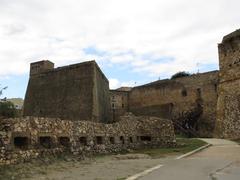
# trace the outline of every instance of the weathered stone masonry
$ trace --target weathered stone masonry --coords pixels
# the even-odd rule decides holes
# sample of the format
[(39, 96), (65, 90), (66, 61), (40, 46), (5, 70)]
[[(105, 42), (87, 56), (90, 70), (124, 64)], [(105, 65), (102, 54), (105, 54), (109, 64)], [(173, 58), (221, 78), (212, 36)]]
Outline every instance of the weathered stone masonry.
[(102, 153), (117, 152), (131, 148), (133, 149), (145, 147), (166, 146), (170, 146), (174, 145), (175, 141), (174, 129), (171, 121), (153, 117), (135, 116), (131, 114), (126, 115), (121, 117), (120, 121), (116, 123), (110, 124), (97, 123), (88, 121), (80, 121), (62, 120), (55, 118), (41, 118), (29, 117), (14, 119), (6, 119), (1, 121), (0, 126), (0, 164), (7, 164), (21, 162), (44, 155), (61, 153), (66, 149), (77, 155), (84, 153)]
[[(24, 107), (24, 115), (30, 117), (0, 120), (0, 164), (16, 163), (48, 154), (58, 154), (67, 149), (74, 154), (118, 152), (130, 148), (136, 148), (162, 146), (170, 146), (175, 143), (174, 126), (176, 122), (196, 129), (200, 136), (212, 136), (215, 128), (215, 136), (219, 137), (236, 139), (240, 137), (240, 29), (222, 38), (222, 42), (219, 46), (220, 71), (215, 71), (169, 80), (162, 80), (129, 89), (110, 90), (111, 98), (109, 98), (108, 80), (94, 61), (87, 62), (54, 69), (54, 64), (49, 61), (42, 61), (31, 64), (30, 78), (26, 95)], [(107, 125), (112, 119), (118, 121)], [(136, 115), (129, 113), (122, 117), (125, 112), (132, 112)], [(109, 108), (110, 102), (112, 107), (110, 113)]]
[[(145, 115), (161, 117), (171, 119), (183, 126), (191, 127), (196, 131), (198, 136), (209, 137), (215, 136), (225, 138), (231, 138), (235, 139), (240, 138), (240, 30), (236, 30), (236, 31), (225, 36), (222, 41), (218, 46), (219, 52), (219, 57), (220, 71), (216, 71), (197, 74), (187, 77), (178, 78), (171, 80), (167, 79), (154, 82), (133, 88), (127, 92), (116, 90), (112, 90), (110, 95), (119, 97), (115, 98), (115, 102), (111, 100), (111, 103), (116, 103), (112, 107), (111, 111), (114, 115), (115, 119), (126, 111), (130, 111), (137, 115)], [(121, 97), (127, 96), (128, 98), (125, 103), (128, 109), (121, 108), (120, 104), (122, 103)]]
[(110, 95), (109, 93), (110, 98), (111, 116), (113, 122), (115, 122), (119, 120), (119, 117), (123, 115), (127, 112), (129, 112), (129, 93), (131, 89), (127, 88), (121, 88), (114, 90), (110, 90)]
[(98, 66), (95, 61), (91, 61), (57, 68), (54, 69), (54, 64), (49, 61), (39, 61), (31, 64), (30, 77), (24, 103), (24, 116), (47, 117), (76, 120), (81, 119), (97, 122), (109, 122), (109, 82)]
[(213, 132), (215, 127), (216, 117), (217, 95), (218, 75), (218, 71), (213, 71), (211, 72), (195, 74), (191, 76), (173, 79), (172, 80), (168, 79), (156, 81), (145, 85), (134, 87), (130, 90), (126, 91), (119, 89), (110, 91), (111, 111), (116, 120), (120, 116), (126, 112), (131, 112), (137, 115), (153, 116), (170, 119), (178, 123), (182, 126), (188, 123), (188, 125), (195, 129), (199, 136), (209, 137), (213, 136)]
[(218, 90), (219, 94), (217, 105), (217, 116), (216, 131), (215, 129), (216, 136), (224, 138), (234, 138), (232, 139), (240, 138), (240, 30), (238, 30), (224, 37), (222, 41), (218, 46), (219, 52), (220, 67), (220, 71), (219, 75), (220, 81)]

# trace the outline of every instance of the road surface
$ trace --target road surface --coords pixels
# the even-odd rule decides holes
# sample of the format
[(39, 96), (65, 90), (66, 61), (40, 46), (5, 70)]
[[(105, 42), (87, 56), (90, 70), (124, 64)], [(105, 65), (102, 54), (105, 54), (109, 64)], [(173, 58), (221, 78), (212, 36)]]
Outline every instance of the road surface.
[(208, 148), (189, 157), (181, 159), (168, 161), (163, 164), (159, 168), (144, 176), (138, 179), (141, 180), (240, 180), (240, 146), (234, 142), (226, 140), (218, 139), (201, 139), (213, 145)]

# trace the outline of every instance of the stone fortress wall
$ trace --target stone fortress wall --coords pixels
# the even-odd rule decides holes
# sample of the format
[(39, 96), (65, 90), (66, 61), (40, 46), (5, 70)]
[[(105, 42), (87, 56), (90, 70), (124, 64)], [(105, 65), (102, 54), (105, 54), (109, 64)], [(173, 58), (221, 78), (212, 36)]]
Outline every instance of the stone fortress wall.
[(83, 119), (96, 122), (109, 122), (109, 82), (98, 66), (95, 61), (91, 61), (63, 67), (57, 68), (54, 69), (54, 64), (49, 61), (39, 61), (41, 62), (31, 63), (30, 76), (24, 104), (24, 116), (47, 117), (76, 120), (79, 119)]
[[(187, 77), (172, 79), (161, 80), (140, 86), (134, 87), (127, 92), (119, 90), (111, 90), (110, 96), (116, 97), (114, 101), (110, 98), (112, 116), (117, 120), (119, 116), (129, 111), (137, 115), (146, 115), (172, 119), (176, 128), (181, 126), (189, 129), (193, 129), (196, 136), (207, 137), (214, 137), (212, 136), (227, 138), (240, 138), (240, 29), (224, 37), (222, 41), (219, 45), (219, 57), (220, 71), (215, 71), (195, 74)], [(122, 103), (126, 104), (126, 108), (121, 108)], [(124, 99), (125, 95), (129, 98)]]
[(138, 149), (136, 148), (163, 146), (167, 147), (175, 145), (175, 137), (173, 125), (170, 120), (162, 119), (153, 117), (135, 116), (130, 113), (123, 116), (119, 122), (111, 124), (107, 124), (80, 120), (76, 121), (68, 120), (62, 120), (58, 118), (43, 118), (29, 117), (14, 119), (7, 119), (1, 120), (0, 127), (0, 164), (8, 164), (27, 161), (27, 160), (50, 154), (55, 155), (61, 153), (67, 149), (76, 155), (88, 153), (92, 154), (97, 153), (103, 153), (118, 152), (129, 149)]
[(238, 30), (224, 37), (222, 41), (218, 46), (219, 51), (220, 69), (219, 77), (220, 79), (218, 91), (219, 91), (219, 95), (217, 105), (217, 121), (216, 125), (217, 127), (215, 132), (218, 137), (227, 138), (236, 138), (236, 137), (240, 138), (240, 30)]
[(129, 112), (129, 93), (131, 89), (127, 88), (123, 88), (115, 90), (110, 90), (109, 97), (110, 95), (110, 103), (111, 109), (110, 113), (112, 121), (115, 122), (119, 120), (119, 117), (123, 115), (127, 112)]
[[(108, 80), (94, 61), (87, 62), (54, 69), (54, 64), (49, 61), (42, 61), (31, 64), (30, 77), (24, 105), (24, 118), (0, 120), (0, 163), (7, 164), (22, 161), (43, 155), (60, 153), (66, 149), (75, 154), (117, 152), (129, 148), (135, 148), (159, 146), (170, 146), (175, 144), (174, 128), (184, 126), (191, 130), (191, 128), (196, 130), (199, 136), (212, 136), (235, 139), (240, 138), (240, 59), (240, 29), (224, 37), (222, 42), (219, 46), (220, 71), (215, 71), (169, 80), (162, 80), (132, 88), (123, 88), (109, 91)], [(127, 112), (133, 112), (126, 115), (121, 116)]]
[[(124, 115), (127, 111), (125, 111), (118, 118), (118, 122), (112, 123), (112, 118), (109, 108), (110, 103), (109, 98), (109, 84), (107, 79), (98, 66), (95, 61), (90, 61), (58, 68), (54, 68), (54, 64), (49, 61), (41, 61), (30, 64), (30, 76), (24, 104), (24, 118), (20, 119), (4, 120), (2, 124), (4, 129), (7, 123), (10, 129), (5, 134), (8, 136), (0, 138), (5, 139), (2, 148), (3, 152), (2, 163), (13, 163), (23, 159), (28, 159), (49, 153), (51, 154), (60, 153), (67, 148), (74, 154), (89, 153), (98, 153), (117, 152), (129, 148), (139, 148), (145, 146), (169, 146), (174, 145), (175, 141), (174, 127), (171, 121), (154, 117), (144, 116)], [(122, 101), (128, 101), (127, 95)], [(126, 102), (125, 104), (126, 110), (128, 109)]]
[[(115, 119), (117, 119), (116, 117), (123, 114), (128, 111), (136, 115), (142, 115), (153, 116), (170, 119), (177, 121), (184, 121), (186, 118), (186, 114), (195, 113), (194, 121), (194, 125), (198, 132), (200, 136), (211, 137), (215, 126), (216, 116), (217, 95), (218, 77), (218, 71), (211, 71), (213, 72), (201, 73), (190, 76), (178, 78), (170, 80), (169, 79), (161, 80), (140, 86), (134, 87), (129, 91), (111, 90), (110, 96), (115, 97), (115, 102), (111, 100), (111, 110), (113, 114), (113, 107), (115, 107)], [(127, 109), (121, 107), (121, 103), (124, 103)], [(181, 124), (183, 122), (177, 122)]]

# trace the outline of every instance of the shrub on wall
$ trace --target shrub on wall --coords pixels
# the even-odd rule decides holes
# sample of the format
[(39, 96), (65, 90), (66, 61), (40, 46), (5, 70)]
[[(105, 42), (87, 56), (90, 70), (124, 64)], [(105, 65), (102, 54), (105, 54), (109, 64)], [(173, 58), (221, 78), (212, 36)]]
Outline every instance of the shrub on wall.
[(171, 79), (173, 79), (183, 77), (190, 76), (191, 74), (187, 72), (183, 71), (179, 72), (175, 73), (177, 74), (172, 75)]

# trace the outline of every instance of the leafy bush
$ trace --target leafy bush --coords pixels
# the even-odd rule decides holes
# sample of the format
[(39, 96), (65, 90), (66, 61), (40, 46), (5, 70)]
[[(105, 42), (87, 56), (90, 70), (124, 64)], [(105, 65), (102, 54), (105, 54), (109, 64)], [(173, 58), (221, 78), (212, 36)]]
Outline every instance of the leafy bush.
[(183, 77), (190, 76), (191, 74), (187, 72), (183, 71), (179, 72), (175, 73), (177, 74), (172, 75), (171, 79), (173, 79)]
[(5, 102), (0, 102), (0, 116), (6, 118), (12, 118), (17, 116), (17, 111), (13, 103), (12, 102), (8, 102), (9, 101)]

